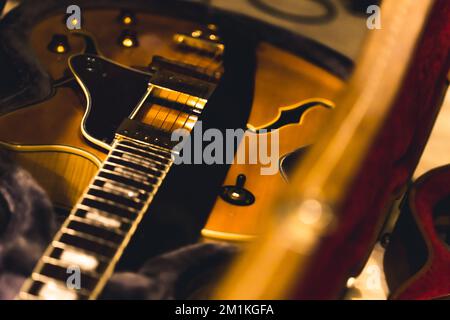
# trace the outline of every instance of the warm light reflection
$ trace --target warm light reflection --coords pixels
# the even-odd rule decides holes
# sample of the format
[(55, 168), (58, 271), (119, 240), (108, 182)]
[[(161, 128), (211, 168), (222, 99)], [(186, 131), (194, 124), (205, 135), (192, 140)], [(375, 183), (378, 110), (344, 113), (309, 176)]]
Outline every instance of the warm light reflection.
[(202, 31), (198, 30), (195, 31), (191, 33), (192, 37), (197, 38), (201, 36), (202, 35)]
[(122, 45), (125, 47), (129, 48), (134, 46), (134, 41), (130, 38), (124, 38), (122, 41)]
[(298, 218), (305, 224), (310, 225), (314, 224), (318, 222), (322, 216), (323, 211), (322, 204), (318, 201), (314, 199), (308, 199), (310, 200), (305, 200), (301, 205), (298, 210)]
[(123, 23), (126, 25), (128, 25), (132, 23), (133, 21), (131, 17), (129, 16), (125, 16), (123, 19)]
[(66, 49), (63, 45), (59, 44), (61, 45), (57, 45), (56, 50), (57, 53), (65, 53), (66, 51)]
[(61, 255), (60, 260), (72, 265), (76, 265), (78, 266), (83, 270), (91, 271), (96, 269), (98, 265), (98, 263), (97, 259), (93, 256), (80, 252), (67, 249), (66, 248)]
[(78, 297), (77, 296), (75, 292), (69, 291), (69, 289), (59, 286), (55, 283), (53, 282), (49, 282), (42, 286), (42, 287), (39, 292), (39, 296), (46, 300), (74, 300)]

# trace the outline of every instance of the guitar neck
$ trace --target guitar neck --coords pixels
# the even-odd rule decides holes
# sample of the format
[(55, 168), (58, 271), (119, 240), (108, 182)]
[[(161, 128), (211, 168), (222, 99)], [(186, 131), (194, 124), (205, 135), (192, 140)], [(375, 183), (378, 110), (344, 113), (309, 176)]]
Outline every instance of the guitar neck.
[[(20, 299), (33, 297), (51, 299), (94, 299), (100, 293), (127, 245), (172, 164), (171, 151), (163, 147), (151, 144), (146, 144), (117, 135), (111, 150), (99, 171), (56, 235), (37, 265), (24, 289), (20, 294)], [(68, 271), (79, 272), (79, 288), (76, 281), (69, 282)]]

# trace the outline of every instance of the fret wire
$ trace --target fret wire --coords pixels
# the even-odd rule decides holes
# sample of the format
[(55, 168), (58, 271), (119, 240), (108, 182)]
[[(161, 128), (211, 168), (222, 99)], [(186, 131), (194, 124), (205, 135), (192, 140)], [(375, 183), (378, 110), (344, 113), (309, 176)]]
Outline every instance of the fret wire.
[(92, 213), (103, 214), (108, 218), (114, 220), (119, 220), (121, 223), (132, 224), (132, 220), (124, 217), (119, 216), (111, 212), (106, 211), (91, 207), (80, 203), (76, 206), (77, 208), (85, 211), (88, 213)]
[(98, 180), (106, 184), (107, 183), (113, 184), (114, 185), (120, 188), (124, 188), (124, 189), (128, 188), (137, 193), (144, 194), (144, 195), (147, 194), (147, 191), (138, 188), (133, 186), (128, 185), (115, 181), (108, 179), (103, 177), (97, 176), (93, 183)]
[[(45, 262), (43, 263), (54, 265), (63, 268), (67, 268), (74, 264), (70, 263), (66, 263), (62, 260), (58, 259), (48, 256), (43, 256), (42, 259)], [(101, 276), (99, 273), (87, 270), (81, 270), (83, 273), (93, 278), (95, 278), (99, 279)]]
[(155, 150), (155, 152), (159, 152), (166, 153), (170, 158), (171, 152), (171, 150), (160, 146), (148, 143), (141, 142), (139, 143), (133, 140), (132, 140), (125, 138), (117, 142), (118, 145), (127, 146), (129, 145), (127, 144), (123, 144), (123, 142), (129, 143), (134, 145), (138, 150), (143, 151), (148, 151), (147, 149), (149, 148), (153, 150)]
[[(105, 162), (105, 166), (113, 166), (116, 172), (121, 173), (125, 175), (131, 175), (141, 177), (146, 181), (153, 184), (158, 184), (163, 177), (164, 172), (159, 170), (155, 170), (154, 168), (150, 167), (146, 167), (145, 164), (140, 164), (122, 159), (112, 158)], [(130, 168), (126, 165), (133, 166)]]
[[(152, 166), (147, 169), (151, 169), (154, 171), (158, 171), (158, 169), (154, 169), (155, 165), (166, 166), (164, 163), (150, 160), (147, 160), (143, 157), (138, 158), (138, 156), (134, 154), (124, 151), (121, 153), (125, 154), (132, 159), (135, 159), (140, 161), (139, 163), (135, 163), (135, 164), (144, 163), (142, 162)], [(118, 156), (113, 153), (117, 152), (115, 151), (107, 158), (112, 158), (133, 163), (129, 160), (125, 158), (121, 157)]]
[(151, 187), (152, 187), (153, 189), (154, 185), (147, 182), (148, 181), (136, 180), (134, 177), (130, 176), (125, 176), (121, 175), (114, 171), (112, 171), (108, 169), (102, 168), (100, 171), (100, 173), (106, 173), (116, 177), (121, 178), (127, 179), (136, 183)]
[[(39, 282), (45, 285), (49, 283), (54, 283), (62, 289), (71, 292), (75, 293), (77, 296), (82, 295), (87, 295), (89, 294), (88, 290), (87, 290), (83, 288), (77, 289), (76, 291), (67, 287), (66, 283), (56, 278), (50, 277), (36, 272), (32, 272), (31, 279), (36, 282)], [(39, 295), (36, 297), (40, 297)]]
[(71, 229), (68, 226), (61, 228), (63, 234), (69, 234), (69, 235), (89, 240), (90, 241), (95, 242), (101, 245), (102, 245), (115, 249), (119, 246), (118, 245), (112, 242), (92, 235), (79, 231)]
[(131, 214), (135, 214), (139, 212), (139, 210), (133, 209), (124, 205), (116, 203), (113, 201), (108, 200), (103, 198), (91, 195), (87, 193), (88, 194), (85, 194), (83, 198), (93, 200), (102, 203), (114, 206), (118, 206), (117, 207), (129, 212)]
[(143, 203), (142, 202), (142, 201), (146, 201), (132, 196), (136, 193), (133, 192), (133, 195), (122, 193), (115, 191), (115, 189), (101, 187), (94, 184), (91, 184), (89, 190), (91, 190), (92, 189), (110, 193), (114, 195), (122, 197), (128, 200), (133, 201), (137, 204)]
[(100, 171), (100, 173), (104, 172), (120, 178), (124, 178), (150, 187), (154, 187), (155, 186), (151, 183), (145, 180), (137, 180), (135, 176), (129, 175), (122, 175), (116, 171), (114, 171), (104, 168), (103, 167)]
[[(131, 153), (131, 152), (120, 149), (117, 150), (119, 151), (115, 151), (110, 155), (113, 157), (119, 157), (114, 154), (114, 153), (119, 152), (121, 153), (130, 159), (134, 159), (144, 163), (148, 163), (152, 165), (153, 166), (158, 165), (156, 166), (161, 166), (166, 167), (167, 163), (151, 159), (146, 158), (137, 154), (138, 153)], [(136, 149), (132, 147), (128, 147), (126, 148), (134, 149)], [(135, 152), (140, 150), (133, 150)], [(166, 160), (167, 162), (167, 159), (163, 159)], [(146, 154), (143, 152), (142, 152), (142, 153)], [(119, 158), (122, 159), (124, 158)]]
[(95, 252), (69, 244), (62, 242), (58, 240), (53, 240), (51, 244), (52, 247), (64, 250), (68, 250), (77, 251), (87, 255), (93, 255), (98, 259), (107, 262), (105, 263), (110, 263), (110, 258), (101, 254), (102, 253)]
[(65, 243), (58, 241), (55, 240), (54, 243), (52, 241), (51, 247), (53, 248), (52, 252), (47, 255), (42, 256), (45, 257), (50, 257), (51, 253), (54, 253), (55, 249), (60, 250), (62, 255), (65, 251), (78, 252), (81, 254), (88, 256), (93, 256), (99, 263), (108, 264), (110, 261), (110, 259), (106, 257), (96, 253), (85, 250), (81, 248), (75, 247)]
[(129, 143), (134, 145), (138, 148), (140, 148), (144, 151), (148, 152), (148, 149), (152, 149), (159, 152), (166, 154), (169, 156), (171, 155), (171, 150), (166, 147), (159, 145), (145, 142), (141, 141), (131, 140), (127, 140)]
[[(132, 174), (128, 172), (120, 172), (112, 170), (109, 169), (104, 167), (104, 168), (101, 169), (101, 172), (109, 173), (114, 175), (118, 177), (121, 177), (127, 179), (149, 186), (154, 187), (154, 184), (150, 182), (146, 179), (142, 178), (142, 175)], [(107, 165), (108, 165), (108, 163), (104, 163)]]
[(103, 239), (114, 243), (121, 240), (126, 234), (120, 227), (110, 228), (112, 227), (105, 227), (104, 225), (96, 223), (91, 220), (78, 217), (71, 216), (68, 223), (66, 228), (81, 232), (91, 234), (98, 237)]
[(116, 228), (108, 228), (92, 219), (83, 218), (78, 216), (72, 215), (74, 216), (69, 216), (69, 219), (75, 221), (89, 225), (92, 225), (98, 227), (102, 227), (103, 229), (113, 233), (115, 233), (120, 236), (124, 236), (127, 234), (126, 233)]
[[(172, 151), (168, 149), (162, 150), (160, 151), (166, 153), (164, 154), (154, 155), (153, 150), (149, 150), (143, 149), (144, 146), (135, 145), (131, 146), (127, 144), (122, 144), (117, 146), (121, 148), (125, 148), (128, 150), (119, 149), (115, 149), (119, 152), (124, 152), (129, 154), (133, 157), (137, 157), (146, 160), (144, 161), (152, 162), (163, 167), (165, 171), (165, 169), (171, 165), (172, 161)], [(158, 159), (154, 159), (155, 156)]]
[(40, 297), (36, 295), (23, 291), (22, 290), (19, 294), (19, 299), (24, 300), (40, 300)]
[[(109, 161), (110, 158), (108, 158), (108, 161), (105, 161), (104, 165), (110, 165), (114, 166), (118, 168), (121, 168), (126, 170), (126, 172), (130, 172), (142, 177), (143, 178), (145, 179), (148, 176), (157, 180), (161, 180), (161, 178), (157, 176), (151, 174), (134, 168), (130, 168), (120, 164), (113, 162)], [(129, 162), (131, 164), (136, 164), (122, 159), (119, 159), (125, 162)]]

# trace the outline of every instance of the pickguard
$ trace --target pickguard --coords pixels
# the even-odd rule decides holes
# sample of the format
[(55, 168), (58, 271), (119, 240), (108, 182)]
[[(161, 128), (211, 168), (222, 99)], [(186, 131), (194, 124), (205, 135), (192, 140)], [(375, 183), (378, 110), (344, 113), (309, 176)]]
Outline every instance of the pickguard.
[(70, 57), (69, 66), (77, 81), (82, 88), (86, 97), (87, 104), (81, 127), (84, 137), (93, 143), (107, 150), (114, 137), (114, 134), (123, 120), (129, 116), (145, 93), (147, 89), (150, 77), (150, 74), (122, 66), (104, 58), (91, 54), (81, 54)]

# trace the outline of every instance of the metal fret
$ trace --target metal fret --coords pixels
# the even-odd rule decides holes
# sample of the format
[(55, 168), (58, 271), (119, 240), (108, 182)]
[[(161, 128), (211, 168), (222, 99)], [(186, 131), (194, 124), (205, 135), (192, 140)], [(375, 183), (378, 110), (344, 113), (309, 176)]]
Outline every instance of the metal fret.
[(90, 255), (95, 254), (96, 258), (101, 261), (108, 262), (111, 260), (108, 257), (100, 255), (100, 254), (90, 251), (74, 246), (65, 243), (58, 240), (53, 240), (51, 244), (52, 247), (64, 250), (69, 250), (78, 251), (83, 253), (87, 255)]
[[(138, 149), (134, 147), (127, 145), (121, 145), (119, 144), (117, 149), (116, 150), (124, 155), (133, 159), (136, 159), (143, 162), (147, 162), (151, 163), (152, 161), (147, 157), (141, 156), (136, 153), (132, 153), (124, 150), (120, 148), (124, 148), (129, 149), (142, 153), (146, 153), (146, 151), (141, 150), (143, 149)], [(167, 166), (168, 163), (167, 158), (161, 155), (157, 154), (149, 153), (152, 155), (156, 157), (165, 161), (166, 162), (159, 162), (157, 163), (162, 165)], [(157, 160), (152, 160), (155, 161)]]
[[(80, 203), (78, 204), (77, 204), (76, 208), (86, 211), (86, 216), (90, 213), (96, 214), (100, 216), (104, 217), (110, 220), (114, 220), (120, 222), (120, 223), (131, 224), (132, 220), (128, 218), (116, 215), (116, 214), (106, 211), (90, 207), (81, 203)], [(75, 216), (77, 213), (79, 212), (75, 212)]]
[[(98, 181), (102, 182), (104, 183), (103, 187), (104, 186), (107, 184), (111, 184), (112, 187), (116, 190), (123, 190), (130, 189), (132, 192), (142, 194), (147, 194), (147, 191), (137, 188), (133, 186), (127, 185), (119, 182), (104, 178), (104, 177), (97, 176), (93, 183), (94, 184)], [(105, 187), (108, 188), (109, 190), (109, 187)]]
[(118, 192), (117, 189), (113, 188), (107, 188), (98, 186), (94, 184), (92, 184), (89, 188), (89, 190), (93, 190), (92, 189), (101, 191), (106, 192), (113, 195), (124, 197), (129, 197), (127, 198), (123, 198), (130, 201), (134, 201), (137, 205), (138, 204), (142, 203), (142, 200), (138, 198), (135, 197), (139, 194), (137, 194), (133, 191), (129, 191), (125, 193)]
[(121, 204), (116, 203), (113, 201), (112, 201), (99, 197), (88, 194), (84, 194), (84, 199), (90, 199), (99, 202), (109, 205), (115, 206), (119, 208), (127, 211), (130, 213), (138, 213), (139, 211), (140, 210), (132, 209)]
[(42, 299), (39, 296), (31, 294), (32, 293), (25, 292), (23, 291), (19, 293), (19, 299), (24, 300), (37, 300)]
[[(67, 268), (71, 266), (73, 264), (51, 257), (47, 256), (43, 256), (41, 260), (47, 264), (50, 264), (61, 267), (62, 268)], [(98, 278), (101, 276), (100, 274), (86, 269), (80, 268), (83, 272), (85, 274), (90, 276), (94, 278)]]
[[(118, 149), (110, 155), (112, 156), (110, 157), (118, 157), (125, 160), (136, 161), (139, 163), (143, 163), (147, 164), (152, 168), (156, 168), (160, 167), (164, 170), (170, 163), (167, 159), (159, 155), (158, 155), (154, 157), (158, 157), (158, 160), (154, 159), (150, 159), (147, 157), (142, 156), (136, 153), (136, 151), (137, 151), (142, 154), (146, 154), (145, 153), (144, 151), (140, 151), (135, 148), (128, 146), (124, 146), (120, 145), (119, 147), (133, 150), (135, 152), (126, 151), (122, 149)], [(121, 157), (116, 154), (121, 154), (122, 156)], [(164, 162), (160, 161), (164, 159)]]
[[(87, 295), (90, 293), (84, 289), (80, 289), (76, 291), (73, 289), (69, 289), (63, 281), (59, 280), (37, 273), (33, 272), (31, 276), (32, 281), (42, 284), (37, 296), (36, 294), (37, 299), (41, 299), (42, 295), (47, 296), (54, 294), (54, 295), (58, 294), (59, 298), (55, 299), (75, 299), (81, 295)], [(46, 287), (50, 287), (54, 287), (45, 293), (41, 293)]]
[(142, 184), (146, 186), (150, 186), (153, 187), (154, 185), (146, 181), (141, 180), (137, 180), (135, 179), (131, 176), (124, 176), (119, 173), (118, 172), (107, 169), (102, 168), (99, 173), (100, 174), (104, 172), (105, 173), (111, 174), (111, 175), (119, 178), (123, 178), (127, 179), (136, 183)]
[[(130, 173), (133, 175), (142, 176), (140, 177), (147, 178), (150, 176), (150, 177), (155, 179), (159, 182), (161, 182), (161, 178), (160, 176), (156, 176), (144, 171), (141, 171), (137, 169), (128, 167), (124, 165), (109, 161), (110, 158), (111, 160), (111, 157), (109, 157), (107, 161), (105, 161), (104, 165), (109, 165), (125, 170), (126, 174), (129, 173)], [(132, 163), (130, 162), (130, 164), (134, 164)]]
[(117, 145), (122, 145), (129, 146), (130, 144), (136, 148), (141, 151), (148, 151), (148, 149), (158, 151), (165, 155), (170, 159), (172, 152), (171, 150), (161, 146), (149, 143), (147, 143), (140, 141), (138, 142), (134, 140), (128, 139), (124, 139), (117, 142)]
[[(148, 156), (155, 156), (165, 161), (164, 165), (168, 165), (172, 159), (172, 155), (173, 151), (167, 151), (167, 149), (161, 148), (159, 150), (155, 150), (155, 146), (150, 144), (146, 145), (139, 144), (133, 141), (121, 140), (117, 145), (118, 151), (122, 152), (121, 148), (125, 148), (137, 151), (137, 153), (128, 152), (136, 157), (140, 155), (148, 160)], [(155, 154), (154, 152), (160, 152), (159, 154)]]
[(95, 242), (101, 245), (107, 246), (113, 248), (117, 248), (117, 244), (114, 243), (100, 238), (86, 233), (81, 232), (65, 227), (64, 227), (60, 230), (64, 233), (62, 234), (67, 234), (85, 239)]
[(61, 232), (58, 240), (63, 243), (79, 248), (92, 252), (95, 254), (103, 256), (107, 258), (112, 258), (117, 250), (117, 246), (109, 245), (100, 242), (92, 239), (83, 237), (82, 235), (76, 234), (72, 234), (68, 232)]
[[(121, 157), (114, 154), (111, 154), (108, 158), (108, 160), (115, 159), (126, 162), (130, 164), (134, 164), (144, 168), (148, 170), (150, 170), (156, 173), (162, 173), (162, 171), (155, 166), (155, 162), (149, 161), (145, 161), (139, 159), (139, 158), (128, 156), (130, 155), (126, 153), (121, 151), (121, 152), (123, 156), (125, 155), (126, 157)], [(148, 164), (148, 167), (143, 166)], [(164, 165), (165, 168), (168, 165)]]
[(31, 276), (31, 277), (34, 281), (38, 281), (42, 283), (46, 283), (53, 282), (56, 284), (61, 286), (62, 287), (67, 289), (68, 288), (64, 285), (66, 284), (60, 280), (48, 277), (48, 276), (35, 272), (33, 272)]
[[(69, 215), (69, 219), (75, 221), (89, 225), (90, 225), (98, 227), (105, 227), (104, 225), (99, 223), (95, 220), (80, 217), (75, 215), (71, 215), (70, 217)], [(126, 235), (126, 233), (118, 229), (114, 228), (106, 228), (107, 231), (112, 232), (122, 237)]]

